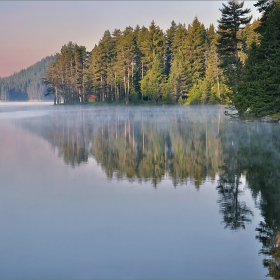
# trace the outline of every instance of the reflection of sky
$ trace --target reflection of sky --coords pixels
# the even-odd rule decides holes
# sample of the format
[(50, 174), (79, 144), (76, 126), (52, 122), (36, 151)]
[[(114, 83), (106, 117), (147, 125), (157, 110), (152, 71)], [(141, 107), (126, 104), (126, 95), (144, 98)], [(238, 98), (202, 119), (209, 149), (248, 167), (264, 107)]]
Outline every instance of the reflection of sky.
[[(155, 191), (151, 183), (141, 184), (112, 180), (108, 181), (104, 173), (92, 158), (88, 164), (83, 164), (76, 168), (65, 165), (62, 159), (57, 157), (48, 143), (27, 131), (20, 129), (18, 123), (15, 127), (5, 124), (2, 119), (0, 123), (1, 144), (0, 149), (0, 221), (1, 227), (0, 252), (0, 278), (9, 279), (25, 278), (64, 279), (90, 278), (97, 279), (146, 279), (203, 278), (261, 279), (265, 278), (266, 271), (262, 268), (261, 257), (257, 255), (261, 246), (255, 238), (255, 229), (259, 221), (258, 210), (254, 209), (255, 219), (244, 230), (234, 233), (228, 230), (223, 230), (217, 199), (216, 183), (206, 182), (198, 192), (192, 184), (174, 187), (170, 180), (164, 180)], [(247, 200), (253, 205), (248, 192)]]
[[(116, 28), (123, 29), (129, 25), (134, 27), (138, 24), (148, 26), (153, 19), (164, 31), (169, 27), (172, 20), (177, 23), (181, 22), (187, 25), (191, 23), (196, 15), (207, 28), (212, 22), (215, 26), (220, 16), (219, 8), (222, 8), (222, 1), (0, 1), (0, 36), (1, 40), (0, 51), (0, 77), (6, 76), (18, 71), (31, 65), (48, 55), (54, 54), (60, 51), (61, 46), (71, 41), (75, 42), (80, 45), (85, 45), (90, 52), (94, 46), (101, 38), (105, 30), (113, 31)], [(257, 16), (256, 9), (252, 6), (256, 2), (248, 1), (244, 5), (251, 8), (255, 16)]]

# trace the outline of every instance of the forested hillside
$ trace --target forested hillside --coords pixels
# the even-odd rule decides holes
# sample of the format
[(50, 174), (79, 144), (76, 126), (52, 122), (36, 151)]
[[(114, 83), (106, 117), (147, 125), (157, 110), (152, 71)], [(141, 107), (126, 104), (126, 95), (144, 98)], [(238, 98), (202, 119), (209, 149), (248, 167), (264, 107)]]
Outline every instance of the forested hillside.
[(11, 101), (22, 100), (20, 101), (27, 100), (40, 100), (45, 98), (44, 95), (46, 93), (46, 89), (44, 85), (41, 80), (45, 75), (49, 62), (55, 60), (55, 56), (49, 56), (29, 67), (23, 70), (8, 77), (0, 78), (0, 100)]

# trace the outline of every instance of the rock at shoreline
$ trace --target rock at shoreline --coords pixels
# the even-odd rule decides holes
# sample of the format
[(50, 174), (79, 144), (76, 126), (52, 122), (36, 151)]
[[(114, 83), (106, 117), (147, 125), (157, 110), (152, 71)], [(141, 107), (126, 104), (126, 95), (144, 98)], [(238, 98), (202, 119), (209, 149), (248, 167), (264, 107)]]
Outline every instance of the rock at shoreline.
[(272, 120), (272, 118), (268, 116), (265, 116), (261, 118), (261, 121), (264, 122), (271, 122)]

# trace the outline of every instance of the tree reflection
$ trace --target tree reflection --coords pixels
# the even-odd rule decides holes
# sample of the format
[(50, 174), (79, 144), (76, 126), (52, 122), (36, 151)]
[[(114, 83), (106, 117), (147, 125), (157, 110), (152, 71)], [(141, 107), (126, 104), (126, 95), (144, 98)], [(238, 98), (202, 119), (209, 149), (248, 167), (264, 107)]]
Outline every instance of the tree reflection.
[(258, 234), (257, 234), (256, 238), (263, 244), (263, 246), (260, 252), (262, 254), (266, 256), (263, 262), (264, 267), (267, 267), (268, 271), (268, 276), (270, 276), (274, 278), (275, 279), (280, 279), (280, 232), (278, 232), (278, 230), (277, 226), (272, 226), (262, 221), (263, 222), (260, 222), (259, 226), (256, 230)]
[(260, 252), (264, 257), (263, 264), (268, 270), (268, 276), (272, 277), (276, 279), (280, 279), (280, 182), (280, 171), (279, 167), (280, 159), (280, 135), (278, 126), (270, 125), (255, 124), (254, 126), (249, 126), (247, 130), (242, 132), (241, 139), (238, 150), (239, 158), (240, 169), (246, 174), (246, 181), (258, 208), (260, 209), (263, 220), (256, 229), (256, 237), (262, 244), (262, 248)]
[(102, 167), (109, 178), (126, 178), (130, 180), (146, 181), (150, 180), (155, 187), (166, 176), (171, 178), (175, 187), (178, 184), (185, 184), (189, 181), (193, 181), (197, 189), (208, 178), (215, 179), (215, 175), (218, 170), (219, 160), (217, 157), (220, 153), (219, 148), (221, 145), (216, 123), (204, 124), (194, 124), (181, 120), (187, 116), (177, 116), (174, 120), (164, 119), (160, 122), (155, 120), (147, 119), (147, 116), (141, 115), (140, 118), (133, 119), (129, 118), (121, 120), (116, 117), (113, 122), (104, 123), (92, 134), (90, 153)]
[(279, 244), (280, 220), (280, 141), (279, 126), (256, 123), (226, 123), (222, 120), (223, 116), (223, 110), (212, 106), (205, 108), (153, 108), (100, 108), (96, 110), (79, 110), (60, 112), (50, 115), (48, 121), (40, 121), (40, 129), (34, 122), (27, 120), (21, 120), (26, 128), (46, 139), (66, 164), (70, 165), (74, 168), (87, 161), (90, 157), (94, 158), (101, 167), (108, 178), (113, 178), (141, 182), (151, 182), (155, 189), (164, 178), (172, 179), (174, 188), (178, 185), (191, 183), (198, 189), (206, 180), (217, 181), (218, 200), (222, 222), (226, 228), (234, 231), (246, 228), (246, 224), (251, 222), (253, 213), (242, 199), (242, 189), (241, 182), (245, 181), (264, 219), (256, 229), (258, 240), (262, 243), (263, 247), (260, 253), (264, 254), (264, 266), (268, 268), (268, 276), (280, 279), (280, 248)]
[(239, 134), (241, 132), (234, 130), (238, 127), (232, 125), (232, 129), (223, 131), (222, 141), (223, 151), (223, 163), (219, 170), (219, 178), (217, 190), (218, 190), (219, 198), (218, 203), (220, 207), (220, 212), (223, 216), (223, 223), (225, 227), (235, 231), (241, 229), (246, 229), (246, 223), (250, 223), (253, 216), (253, 212), (247, 207), (246, 203), (241, 201), (241, 194), (244, 192), (240, 189), (241, 183), (241, 178), (240, 180), (242, 169), (240, 159), (243, 156), (239, 154), (240, 144), (240, 139), (242, 139)]
[(27, 121), (26, 127), (46, 139), (63, 159), (65, 163), (74, 167), (78, 166), (82, 163), (88, 162), (89, 157), (93, 157), (102, 167), (108, 178), (135, 180), (142, 182), (151, 181), (155, 188), (164, 178), (168, 177), (172, 180), (175, 187), (179, 184), (186, 184), (191, 181), (197, 189), (208, 179), (214, 180), (220, 166), (223, 152), (223, 146), (221, 142), (220, 125), (222, 110), (217, 110), (217, 106), (206, 109), (192, 108), (188, 110), (177, 108), (158, 108), (151, 110), (151, 108), (126, 108), (101, 108), (92, 111), (88, 110), (59, 111), (55, 114), (49, 116), (48, 121), (39, 122), (42, 126), (39, 130)]
[(223, 216), (223, 221), (222, 223), (226, 226), (224, 227), (232, 230), (245, 229), (245, 224), (251, 221), (252, 215), (253, 217), (253, 212), (247, 207), (245, 202), (240, 201), (239, 195), (243, 192), (239, 188), (240, 182), (239, 177), (235, 175), (234, 181), (230, 181), (221, 178), (219, 181), (219, 184), (217, 188), (220, 198), (217, 203), (220, 205), (220, 212)]

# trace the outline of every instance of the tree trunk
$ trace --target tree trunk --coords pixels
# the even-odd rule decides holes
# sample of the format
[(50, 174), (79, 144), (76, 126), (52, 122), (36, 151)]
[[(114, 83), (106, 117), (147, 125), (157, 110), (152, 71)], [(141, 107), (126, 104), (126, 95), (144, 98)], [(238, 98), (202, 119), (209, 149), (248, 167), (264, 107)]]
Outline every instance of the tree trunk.
[(55, 86), (54, 100), (54, 105), (56, 105), (57, 99), (57, 89)]
[(129, 101), (130, 87), (130, 78), (129, 67), (128, 69), (128, 74), (127, 72), (128, 78), (127, 93), (127, 102), (126, 103), (130, 102)]
[(82, 78), (82, 100), (81, 101), (82, 103), (85, 102), (85, 84), (84, 79), (85, 81), (84, 76), (85, 76), (84, 67), (84, 63), (83, 61), (83, 65)]
[(217, 76), (217, 81), (218, 91), (219, 99), (221, 99), (220, 89), (219, 76)]
[(126, 82), (125, 75), (124, 77), (124, 85), (125, 99), (125, 103), (127, 103), (126, 99), (127, 97), (127, 93)]

